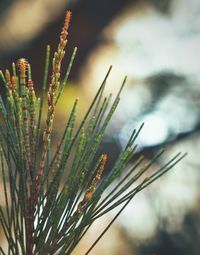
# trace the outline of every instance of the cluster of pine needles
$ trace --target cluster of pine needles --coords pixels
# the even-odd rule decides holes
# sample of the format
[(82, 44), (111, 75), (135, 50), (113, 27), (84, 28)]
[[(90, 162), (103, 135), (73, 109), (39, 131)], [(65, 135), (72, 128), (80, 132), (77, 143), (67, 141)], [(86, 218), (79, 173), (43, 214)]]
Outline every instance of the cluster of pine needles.
[[(60, 35), (60, 39), (57, 49), (54, 53), (52, 61), (51, 74), (50, 70), (50, 46), (47, 46), (42, 90), (39, 98), (36, 94), (31, 74), (31, 67), (27, 60), (23, 58), (12, 64), (12, 70), (0, 73), (2, 82), (1, 86), (5, 92), (0, 97), (0, 168), (4, 202), (0, 206), (0, 230), (8, 246), (0, 246), (0, 255), (19, 255), (70, 254), (75, 248), (93, 222), (121, 204), (119, 211), (95, 242), (89, 249), (86, 254), (88, 254), (119, 215), (137, 193), (142, 190), (170, 169), (185, 156), (179, 153), (157, 170), (149, 173), (148, 177), (140, 178), (162, 154), (164, 150), (160, 151), (149, 163), (144, 164), (144, 157), (140, 156), (130, 165), (130, 163), (137, 151), (136, 139), (141, 129), (133, 131), (126, 146), (121, 152), (117, 161), (106, 176), (102, 176), (109, 155), (103, 154), (97, 159), (98, 151), (103, 139), (105, 131), (120, 100), (120, 94), (127, 78), (125, 78), (119, 91), (115, 98), (104, 96), (104, 88), (111, 69), (109, 69), (99, 89), (83, 119), (77, 127), (76, 116), (78, 100), (76, 99), (69, 115), (61, 138), (54, 153), (52, 153), (52, 127), (57, 103), (67, 82), (77, 49), (75, 47), (67, 68), (65, 77), (60, 77), (62, 60), (65, 54), (65, 47), (67, 43), (68, 29), (71, 17), (71, 13), (67, 11), (63, 28)], [(45, 125), (42, 129), (42, 119), (46, 103), (48, 107), (45, 119)]]

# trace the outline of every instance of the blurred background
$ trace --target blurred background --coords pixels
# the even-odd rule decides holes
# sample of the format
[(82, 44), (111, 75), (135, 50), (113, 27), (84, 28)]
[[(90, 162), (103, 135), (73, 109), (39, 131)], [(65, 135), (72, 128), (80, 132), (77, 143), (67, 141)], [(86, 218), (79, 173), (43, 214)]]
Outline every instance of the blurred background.
[[(133, 128), (145, 121), (145, 125), (138, 139), (141, 153), (145, 154), (147, 162), (160, 147), (167, 144), (167, 152), (159, 164), (164, 162), (179, 151), (188, 152), (188, 156), (169, 173), (138, 195), (90, 254), (121, 255), (200, 255), (200, 249), (200, 110), (200, 1), (196, 0), (100, 0), (78, 0), (74, 1), (60, 0), (0, 0), (0, 69), (10, 68), (12, 62), (24, 57), (30, 61), (36, 88), (40, 90), (43, 73), (43, 67), (46, 45), (50, 44), (53, 50), (56, 48), (66, 9), (72, 10), (73, 14), (66, 55), (63, 68), (68, 62), (74, 47), (78, 46), (78, 53), (70, 77), (69, 82), (57, 111), (58, 116), (55, 125), (55, 136), (60, 136), (66, 115), (75, 97), (80, 97), (79, 111), (81, 116), (101, 82), (111, 63), (113, 67), (107, 87), (107, 92), (116, 93), (125, 75), (128, 75), (128, 81), (122, 95), (121, 102), (109, 128), (102, 149), (108, 151), (111, 165), (125, 144)], [(94, 225), (77, 249), (73, 254), (84, 254), (100, 232), (113, 216), (113, 212)]]

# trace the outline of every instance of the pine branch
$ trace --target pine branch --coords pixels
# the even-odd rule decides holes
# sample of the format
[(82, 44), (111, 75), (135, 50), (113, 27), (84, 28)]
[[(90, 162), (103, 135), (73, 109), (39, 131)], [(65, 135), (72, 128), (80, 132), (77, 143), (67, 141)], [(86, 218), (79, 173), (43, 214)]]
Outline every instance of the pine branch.
[[(23, 255), (64, 254), (71, 254), (94, 221), (120, 205), (124, 205), (91, 247), (86, 254), (88, 254), (138, 192), (142, 190), (159, 178), (177, 164), (186, 155), (179, 153), (154, 172), (149, 171), (150, 167), (164, 154), (163, 149), (147, 164), (143, 164), (144, 156), (134, 157), (138, 152), (138, 147), (135, 142), (143, 126), (143, 123), (139, 129), (132, 132), (126, 146), (121, 152), (118, 159), (105, 177), (101, 177), (110, 155), (104, 153), (97, 159), (98, 152), (101, 145), (108, 125), (119, 103), (121, 94), (127, 78), (125, 77), (115, 99), (111, 93), (108, 97), (104, 95), (104, 89), (112, 68), (110, 67), (101, 85), (79, 125), (76, 122), (78, 99), (75, 100), (68, 118), (61, 138), (57, 145), (56, 151), (52, 155), (52, 130), (57, 104), (67, 83), (77, 50), (74, 49), (64, 77), (61, 77), (61, 67), (67, 43), (68, 30), (72, 12), (67, 11), (64, 24), (60, 37), (59, 43), (51, 61), (50, 56), (50, 46), (47, 46), (44, 68), (44, 75), (40, 98), (36, 94), (31, 72), (31, 66), (27, 60), (23, 58), (19, 59), (17, 63), (12, 63), (12, 70), (0, 71), (0, 76), (5, 97), (0, 96), (0, 168), (4, 202), (5, 206), (0, 205), (0, 227), (8, 246), (0, 248), (0, 254)], [(43, 131), (41, 125), (43, 114), (44, 104), (48, 107), (45, 126)], [(52, 73), (49, 78), (49, 66), (52, 61)]]

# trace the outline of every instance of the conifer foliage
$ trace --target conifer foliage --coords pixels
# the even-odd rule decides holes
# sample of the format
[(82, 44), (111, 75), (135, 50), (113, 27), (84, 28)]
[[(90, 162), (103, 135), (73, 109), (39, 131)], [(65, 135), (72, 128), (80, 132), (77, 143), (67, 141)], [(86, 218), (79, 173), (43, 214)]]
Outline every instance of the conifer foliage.
[[(3, 204), (0, 204), (0, 230), (7, 243), (6, 247), (0, 246), (0, 255), (19, 255), (70, 254), (85, 234), (94, 221), (119, 205), (124, 205), (91, 247), (86, 254), (87, 255), (135, 195), (170, 169), (186, 155), (179, 153), (156, 171), (145, 174), (145, 178), (141, 178), (156, 160), (164, 153), (162, 149), (150, 162), (144, 164), (144, 157), (140, 156), (130, 165), (129, 163), (137, 152), (135, 141), (142, 127), (132, 132), (126, 146), (121, 152), (118, 159), (108, 174), (101, 177), (110, 155), (103, 154), (96, 161), (98, 149), (101, 144), (106, 129), (119, 102), (121, 92), (127, 78), (125, 78), (119, 91), (114, 100), (112, 95), (104, 96), (104, 88), (111, 69), (109, 69), (97, 93), (78, 127), (76, 123), (76, 118), (78, 99), (76, 99), (69, 115), (61, 138), (54, 153), (52, 151), (52, 130), (57, 103), (67, 83), (69, 74), (76, 54), (76, 47), (72, 54), (71, 59), (67, 68), (65, 77), (61, 77), (61, 65), (65, 52), (67, 41), (71, 12), (67, 11), (58, 46), (51, 62), (50, 57), (50, 46), (47, 45), (43, 84), (39, 98), (36, 94), (31, 73), (31, 66), (27, 60), (23, 58), (12, 64), (12, 71), (0, 72), (1, 82), (1, 91), (6, 92), (0, 95), (0, 179), (3, 189)], [(46, 119), (44, 128), (42, 128), (41, 121), (42, 117)], [(47, 113), (43, 112), (46, 103), (48, 107)], [(130, 168), (125, 168), (128, 164)]]

